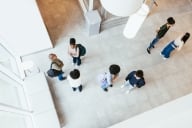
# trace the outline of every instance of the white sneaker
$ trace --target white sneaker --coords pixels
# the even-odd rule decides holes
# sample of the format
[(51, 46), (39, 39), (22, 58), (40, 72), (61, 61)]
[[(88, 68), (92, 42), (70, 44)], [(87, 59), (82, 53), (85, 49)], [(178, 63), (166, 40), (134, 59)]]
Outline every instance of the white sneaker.
[(130, 92), (130, 90), (126, 91), (126, 94), (129, 94)]
[(80, 66), (76, 65), (75, 64), (75, 68), (78, 69), (79, 69)]
[(124, 83), (122, 86), (121, 84), (121, 88), (124, 88), (125, 87)]
[(72, 63), (72, 66), (75, 66), (75, 63)]

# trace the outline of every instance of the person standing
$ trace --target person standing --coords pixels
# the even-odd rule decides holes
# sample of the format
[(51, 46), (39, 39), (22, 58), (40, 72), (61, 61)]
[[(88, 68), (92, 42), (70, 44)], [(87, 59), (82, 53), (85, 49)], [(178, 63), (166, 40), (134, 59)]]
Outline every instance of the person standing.
[(175, 23), (175, 21), (173, 17), (169, 17), (167, 20), (167, 23), (163, 25), (156, 31), (157, 33), (156, 37), (155, 37), (148, 47), (147, 50), (147, 51), (150, 55), (151, 51), (152, 50), (150, 49), (155, 48), (155, 44), (157, 44), (159, 40), (163, 37), (164, 37), (165, 33), (166, 34), (170, 27), (172, 27)]
[(80, 66), (81, 64), (80, 54), (78, 53), (80, 53), (79, 46), (78, 48), (76, 42), (75, 38), (70, 38), (70, 44), (68, 48), (68, 53), (73, 59), (73, 65), (75, 65)]
[(78, 69), (74, 69), (74, 70), (70, 72), (67, 78), (67, 80), (68, 80), (71, 87), (72, 87), (73, 91), (76, 91), (78, 89), (80, 93), (82, 91), (83, 87), (81, 82), (80, 71)]
[(189, 38), (190, 37), (190, 33), (186, 32), (183, 36), (179, 36), (176, 40), (171, 41), (161, 52), (161, 54), (164, 58), (165, 59), (169, 58), (172, 51), (174, 51), (176, 48), (177, 51), (181, 51), (180, 50)]
[(64, 64), (58, 57), (57, 59), (57, 55), (53, 53), (51, 53), (49, 54), (49, 58), (51, 61), (51, 69), (55, 70), (54, 71), (54, 75), (55, 73), (57, 77), (58, 75), (58, 79), (60, 80), (64, 80), (67, 78), (63, 76), (64, 71), (63, 73), (62, 69), (64, 65)]
[(138, 71), (133, 71), (129, 73), (125, 79), (126, 80), (125, 83), (120, 87), (123, 88), (126, 86), (128, 87), (128, 91), (127, 89), (126, 93), (130, 93), (130, 91), (136, 87), (140, 88), (145, 85), (145, 83), (144, 74), (142, 70), (136, 70)]
[(115, 81), (119, 74), (120, 70), (120, 66), (115, 64), (112, 64), (111, 66), (110, 64), (109, 71), (99, 75), (98, 77), (99, 83), (102, 89), (107, 92), (108, 91), (108, 87), (113, 87), (113, 82)]

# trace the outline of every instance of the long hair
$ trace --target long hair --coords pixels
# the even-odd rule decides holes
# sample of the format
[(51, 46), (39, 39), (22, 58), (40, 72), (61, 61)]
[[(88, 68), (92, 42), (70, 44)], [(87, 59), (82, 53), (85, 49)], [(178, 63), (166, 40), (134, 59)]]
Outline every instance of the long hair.
[(190, 33), (186, 32), (185, 34), (181, 39), (181, 41), (185, 42), (184, 43), (185, 45), (185, 43), (188, 39), (190, 37)]

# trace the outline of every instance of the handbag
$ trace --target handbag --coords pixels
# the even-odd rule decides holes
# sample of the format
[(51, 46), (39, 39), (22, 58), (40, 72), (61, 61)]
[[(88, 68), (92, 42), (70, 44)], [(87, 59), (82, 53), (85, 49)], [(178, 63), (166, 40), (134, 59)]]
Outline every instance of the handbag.
[(47, 72), (48, 76), (51, 77), (55, 77), (63, 73), (62, 69), (61, 71), (60, 71), (53, 69), (52, 68), (52, 64), (53, 66), (54, 62), (52, 62), (50, 68)]

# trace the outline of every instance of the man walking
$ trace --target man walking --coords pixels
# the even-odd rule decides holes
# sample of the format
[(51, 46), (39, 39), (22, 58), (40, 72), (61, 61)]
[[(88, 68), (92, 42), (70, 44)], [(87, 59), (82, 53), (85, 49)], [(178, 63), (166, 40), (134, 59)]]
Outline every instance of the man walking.
[(172, 27), (175, 23), (175, 21), (173, 17), (170, 17), (167, 19), (167, 23), (163, 25), (156, 31), (157, 33), (157, 35), (156, 36), (150, 44), (148, 48), (147, 47), (147, 52), (150, 54), (151, 53), (151, 49), (156, 47), (153, 45), (157, 44), (160, 39), (166, 34), (170, 27)]

